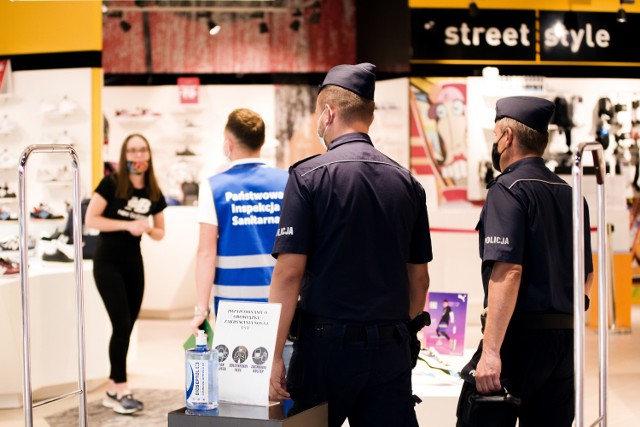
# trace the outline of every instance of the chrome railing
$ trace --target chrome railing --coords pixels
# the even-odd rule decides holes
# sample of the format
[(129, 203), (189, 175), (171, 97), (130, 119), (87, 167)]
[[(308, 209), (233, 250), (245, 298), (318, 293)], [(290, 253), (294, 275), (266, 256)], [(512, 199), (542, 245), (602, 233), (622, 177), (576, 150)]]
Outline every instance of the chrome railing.
[(584, 240), (585, 236), (584, 223), (584, 201), (582, 186), (583, 167), (582, 158), (584, 151), (592, 151), (597, 187), (598, 220), (597, 224), (598, 242), (598, 310), (599, 364), (599, 416), (590, 426), (606, 427), (607, 413), (607, 382), (608, 354), (607, 329), (608, 325), (607, 306), (608, 297), (607, 262), (607, 227), (605, 211), (605, 178), (606, 172), (604, 158), (604, 151), (602, 145), (596, 142), (581, 143), (575, 155), (575, 160), (572, 168), (573, 184), (573, 242), (574, 254), (573, 258), (574, 278), (574, 316), (575, 410), (575, 427), (584, 427), (584, 399), (585, 319), (584, 302), (585, 266)]
[[(46, 144), (48, 145), (30, 145), (23, 152), (20, 158), (18, 170), (19, 176), (19, 212), (20, 264), (22, 299), (23, 353), (23, 399), (25, 426), (29, 427), (33, 426), (33, 408), (75, 395), (79, 395), (79, 426), (87, 426), (86, 401), (85, 358), (84, 319), (82, 252), (82, 231), (80, 196), (79, 161), (74, 146), (68, 145)], [(31, 155), (39, 153), (66, 153), (70, 155), (73, 171), (73, 226), (74, 260), (76, 288), (78, 364), (78, 388), (73, 391), (33, 404), (31, 373), (30, 311), (29, 305), (28, 242), (28, 221), (29, 213), (26, 206), (26, 187), (27, 163)]]

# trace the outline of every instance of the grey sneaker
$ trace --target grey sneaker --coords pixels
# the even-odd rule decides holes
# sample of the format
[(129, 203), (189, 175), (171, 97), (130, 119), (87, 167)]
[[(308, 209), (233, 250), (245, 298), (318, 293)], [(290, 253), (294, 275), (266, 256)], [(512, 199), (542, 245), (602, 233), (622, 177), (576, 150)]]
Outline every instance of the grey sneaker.
[(106, 396), (102, 402), (103, 406), (113, 409), (116, 413), (129, 415), (143, 410), (144, 405), (140, 400), (134, 399), (132, 394), (125, 395), (118, 399), (116, 394), (111, 394), (108, 392), (106, 392)]

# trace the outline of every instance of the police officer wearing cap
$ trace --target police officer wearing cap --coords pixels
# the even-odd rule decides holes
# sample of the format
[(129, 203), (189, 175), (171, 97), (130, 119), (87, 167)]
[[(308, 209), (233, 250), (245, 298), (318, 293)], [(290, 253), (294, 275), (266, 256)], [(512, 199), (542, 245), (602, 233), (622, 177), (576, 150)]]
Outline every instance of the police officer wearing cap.
[[(464, 381), (457, 408), (457, 427), (515, 426), (517, 418), (521, 427), (536, 426), (571, 426), (574, 416), (572, 188), (546, 167), (542, 155), (548, 142), (548, 125), (555, 107), (550, 101), (535, 97), (517, 96), (500, 99), (497, 103), (492, 156), (494, 168), (503, 173), (488, 184), (488, 193), (477, 227), (479, 232), (485, 312), (483, 337), (476, 353), (462, 371)], [(591, 288), (592, 266), (588, 210), (585, 201), (585, 299)]]
[[(418, 426), (411, 389), (411, 358), (407, 322), (422, 312), (429, 284), (428, 263), (432, 258), (425, 190), (409, 172), (375, 148), (368, 134), (374, 111), (375, 65), (365, 63), (354, 65), (339, 65), (329, 71), (320, 88), (316, 105), (318, 135), (327, 149), (326, 153), (302, 161), (292, 166), (284, 195), (281, 216), (273, 253), (277, 259), (271, 283), (269, 301), (283, 304), (281, 314), (270, 386), (270, 397), (274, 399), (293, 398), (295, 413), (328, 401), (329, 427), (340, 427), (347, 417), (351, 426)], [(286, 381), (281, 354), (285, 340), (289, 332), (297, 338)]]

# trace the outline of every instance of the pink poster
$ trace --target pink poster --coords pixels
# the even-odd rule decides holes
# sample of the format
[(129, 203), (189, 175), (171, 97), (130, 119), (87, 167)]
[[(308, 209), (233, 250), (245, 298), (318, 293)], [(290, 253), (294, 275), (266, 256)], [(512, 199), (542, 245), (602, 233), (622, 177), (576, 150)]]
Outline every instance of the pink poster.
[(466, 320), (467, 304), (467, 293), (451, 293), (429, 292), (425, 310), (429, 312), (431, 317), (431, 325), (424, 328), (423, 330), (426, 348), (434, 348), (439, 354), (463, 355), (464, 349), (464, 340)]

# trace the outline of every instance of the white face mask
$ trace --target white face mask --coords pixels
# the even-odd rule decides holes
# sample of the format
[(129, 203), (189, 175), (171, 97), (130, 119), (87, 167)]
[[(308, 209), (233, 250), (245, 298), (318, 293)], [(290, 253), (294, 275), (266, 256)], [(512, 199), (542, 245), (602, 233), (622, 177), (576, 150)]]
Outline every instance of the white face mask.
[(317, 135), (322, 146), (324, 150), (328, 150), (328, 146), (325, 140), (325, 137), (327, 129), (330, 124), (326, 126), (321, 136), (319, 130), (321, 120), (326, 110), (326, 108), (325, 108), (318, 119), (317, 124)]

